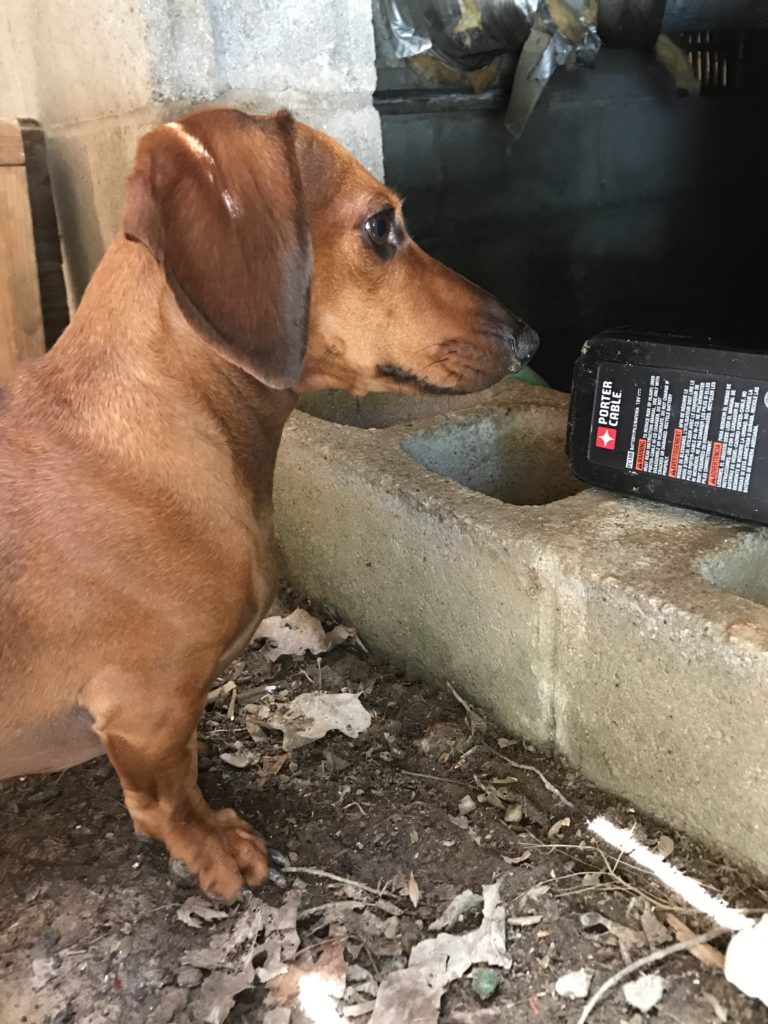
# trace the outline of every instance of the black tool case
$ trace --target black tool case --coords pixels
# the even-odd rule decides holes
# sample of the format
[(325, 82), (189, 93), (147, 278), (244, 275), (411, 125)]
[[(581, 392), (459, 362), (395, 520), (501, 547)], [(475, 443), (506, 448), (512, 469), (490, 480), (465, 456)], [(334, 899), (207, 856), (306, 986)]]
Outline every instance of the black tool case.
[(768, 353), (736, 351), (711, 341), (622, 329), (597, 335), (584, 345), (575, 366), (568, 429), (568, 455), (574, 473), (584, 482), (614, 491), (768, 524)]

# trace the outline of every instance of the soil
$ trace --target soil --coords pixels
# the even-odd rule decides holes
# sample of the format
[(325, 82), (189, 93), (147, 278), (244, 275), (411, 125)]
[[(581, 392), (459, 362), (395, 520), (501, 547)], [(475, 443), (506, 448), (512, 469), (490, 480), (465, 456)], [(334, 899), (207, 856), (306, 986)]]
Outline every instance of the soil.
[[(486, 1002), (473, 992), (471, 974), (447, 987), (439, 1021), (475, 1024), (516, 1022), (576, 1024), (585, 1002), (555, 995), (557, 978), (583, 967), (594, 973), (592, 990), (625, 965), (675, 937), (649, 926), (649, 908), (662, 925), (670, 908), (697, 933), (710, 925), (652, 882), (647, 874), (599, 846), (584, 825), (596, 813), (606, 814), (653, 846), (664, 834), (674, 840), (673, 861), (730, 902), (756, 910), (768, 905), (768, 897), (739, 870), (586, 784), (569, 768), (470, 716), (448, 688), (410, 680), (348, 643), (321, 657), (283, 658), (272, 665), (255, 646), (222, 677), (238, 687), (210, 705), (200, 730), (208, 751), (200, 760), (200, 785), (213, 806), (234, 806), (291, 859), (287, 890), (269, 882), (256, 895), (278, 907), (295, 888), (305, 909), (370, 897), (358, 888), (299, 870), (312, 867), (386, 892), (386, 900), (400, 911), (388, 933), (365, 934), (372, 918), (348, 910), (345, 928), (349, 986), (339, 1012), (371, 999), (381, 978), (405, 964), (409, 950), (460, 891), (480, 889), (502, 876), (510, 969), (501, 971), (499, 987)], [(228, 916), (189, 926), (176, 913), (191, 894), (169, 875), (167, 857), (158, 845), (141, 843), (132, 831), (115, 776), (103, 758), (56, 775), (29, 777), (0, 784), (0, 1024), (103, 1024), (157, 1024), (202, 1021), (201, 987), (207, 971), (181, 962), (230, 927), (247, 902), (224, 908)], [(273, 705), (314, 690), (357, 693), (374, 720), (355, 740), (336, 731), (284, 758), (279, 731), (257, 743), (245, 728), (245, 704)], [(768, 1022), (768, 1009), (741, 996), (719, 973), (685, 952), (654, 965), (664, 979), (664, 993), (649, 1019), (687, 1024), (725, 1020), (742, 1024)], [(619, 984), (590, 1015), (591, 1024), (639, 1024), (645, 1018), (627, 1004)], [(228, 1022), (261, 1022), (266, 1014), (264, 987), (256, 983), (239, 994)], [(299, 917), (303, 945), (319, 945), (340, 932), (318, 913)], [(504, 758), (538, 769), (574, 806), (562, 804), (533, 770), (515, 768)], [(457, 933), (478, 926), (482, 913), (474, 909), (451, 929)], [(220, 756), (245, 753), (254, 763), (237, 769)], [(294, 1009), (291, 1024), (309, 1019)], [(286, 592), (287, 608), (299, 600)]]

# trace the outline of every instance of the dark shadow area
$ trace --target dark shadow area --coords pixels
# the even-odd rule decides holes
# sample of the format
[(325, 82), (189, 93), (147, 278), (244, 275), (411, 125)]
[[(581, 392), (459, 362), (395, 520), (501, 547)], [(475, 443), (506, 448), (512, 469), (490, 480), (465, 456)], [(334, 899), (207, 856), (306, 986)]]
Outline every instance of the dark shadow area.
[[(434, 89), (427, 104), (411, 89), (407, 96), (381, 92), (377, 97), (382, 120), (387, 180), (406, 197), (406, 214), (414, 237), (431, 253), (498, 296), (539, 330), (543, 344), (532, 366), (554, 387), (568, 389), (574, 360), (584, 339), (613, 325), (624, 324), (730, 337), (745, 347), (764, 347), (765, 236), (768, 229), (768, 97), (759, 75), (748, 77), (740, 89), (697, 97), (680, 97), (670, 76), (648, 55), (603, 49), (596, 68), (557, 73), (517, 143), (503, 128), (504, 96), (436, 103)], [(750, 60), (768, 66), (766, 39), (763, 34), (751, 43)]]

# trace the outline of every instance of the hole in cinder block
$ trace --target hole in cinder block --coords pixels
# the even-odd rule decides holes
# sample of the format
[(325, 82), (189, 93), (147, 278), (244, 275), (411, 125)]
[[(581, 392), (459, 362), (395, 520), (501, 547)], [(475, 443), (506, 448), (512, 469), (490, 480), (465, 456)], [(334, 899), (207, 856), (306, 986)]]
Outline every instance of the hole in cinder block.
[(585, 487), (571, 473), (565, 453), (566, 412), (550, 407), (528, 406), (499, 410), (490, 415), (462, 422), (452, 422), (422, 431), (403, 440), (402, 449), (426, 469), (454, 480), (470, 490), (516, 505), (543, 505), (574, 495)]
[(768, 562), (768, 530), (758, 529), (745, 534), (736, 539), (717, 552), (702, 559), (699, 566), (702, 577), (721, 590), (755, 603), (768, 606), (768, 573), (766, 569)]

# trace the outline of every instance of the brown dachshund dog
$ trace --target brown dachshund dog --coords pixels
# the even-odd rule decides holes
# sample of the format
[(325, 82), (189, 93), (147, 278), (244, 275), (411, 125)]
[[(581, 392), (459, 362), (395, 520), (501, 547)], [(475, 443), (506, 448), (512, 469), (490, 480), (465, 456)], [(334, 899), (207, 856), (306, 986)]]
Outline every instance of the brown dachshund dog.
[(137, 833), (160, 840), (210, 894), (228, 900), (268, 876), (266, 843), (232, 810), (211, 810), (198, 789), (196, 731), (210, 682), (247, 643), (271, 602), (277, 579), (271, 549), (273, 471), (282, 429), (300, 394), (311, 388), (453, 394), (484, 389), (525, 362), (537, 345), (536, 334), (492, 297), (426, 255), (408, 236), (397, 195), (371, 177), (338, 143), (280, 113), (270, 118), (217, 109), (154, 129), (141, 142), (125, 194), (121, 231), (107, 251), (69, 328), (46, 357), (23, 366), (0, 396), (0, 778), (62, 769), (105, 752), (117, 773)]

